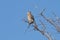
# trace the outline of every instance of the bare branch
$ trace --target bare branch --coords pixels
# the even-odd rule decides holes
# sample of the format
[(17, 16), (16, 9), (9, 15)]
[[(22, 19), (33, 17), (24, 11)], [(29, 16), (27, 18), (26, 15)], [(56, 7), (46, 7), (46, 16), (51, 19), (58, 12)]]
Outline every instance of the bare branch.
[(59, 26), (51, 19), (44, 16), (42, 12), (41, 15), (45, 20), (51, 24), (56, 28), (59, 33), (60, 31), (60, 26)]
[(44, 23), (40, 20), (39, 20), (43, 28), (43, 30), (44, 32), (46, 28)]
[(50, 37), (49, 33), (44, 33), (44, 34), (49, 40), (53, 40), (51, 36)]
[(39, 32), (47, 38), (49, 39), (47, 40), (52, 40), (52, 37), (46, 32), (41, 30), (36, 26), (38, 25), (34, 25), (35, 30), (39, 31)]
[(60, 26), (60, 19), (54, 12), (53, 14), (56, 20), (56, 24), (57, 22)]

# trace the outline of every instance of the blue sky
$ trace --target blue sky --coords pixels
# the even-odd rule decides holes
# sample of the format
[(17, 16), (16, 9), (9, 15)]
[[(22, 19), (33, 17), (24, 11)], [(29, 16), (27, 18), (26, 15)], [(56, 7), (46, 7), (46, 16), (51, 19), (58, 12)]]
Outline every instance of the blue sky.
[[(46, 16), (52, 17), (50, 18), (54, 17), (52, 16), (52, 12), (55, 12), (56, 14), (56, 15), (60, 16), (60, 0), (0, 0), (0, 40), (48, 40), (42, 35), (40, 35), (42, 34), (36, 31), (26, 32), (25, 34), (24, 30), (27, 28), (28, 24), (25, 23), (21, 20), (25, 17), (26, 19), (27, 15), (27, 13), (29, 9), (36, 18), (37, 20), (38, 16), (38, 15), (42, 10), (42, 9), (46, 8), (46, 12), (45, 10)], [(60, 39), (60, 34), (58, 33), (57, 32), (53, 26), (49, 26), (51, 25), (49, 23), (47, 26), (47, 31), (50, 31), (51, 32), (53, 37), (54, 37), (58, 40)], [(38, 21), (37, 22), (38, 24)], [(49, 28), (49, 29), (48, 30), (48, 28)], [(30, 30), (30, 29), (29, 28), (29, 30)], [(36, 16), (37, 16), (37, 17), (36, 17)]]

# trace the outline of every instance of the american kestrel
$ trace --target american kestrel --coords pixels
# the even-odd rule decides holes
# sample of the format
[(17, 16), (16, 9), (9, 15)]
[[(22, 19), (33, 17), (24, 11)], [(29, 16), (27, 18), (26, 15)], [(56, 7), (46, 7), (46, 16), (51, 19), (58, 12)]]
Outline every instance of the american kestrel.
[(26, 32), (30, 25), (34, 23), (35, 19), (34, 21), (34, 17), (31, 13), (31, 11), (28, 11), (27, 14), (28, 24), (29, 24), (27, 29), (24, 31)]
[(34, 17), (31, 13), (31, 11), (28, 11), (27, 13), (27, 17), (29, 25), (33, 23), (34, 23)]

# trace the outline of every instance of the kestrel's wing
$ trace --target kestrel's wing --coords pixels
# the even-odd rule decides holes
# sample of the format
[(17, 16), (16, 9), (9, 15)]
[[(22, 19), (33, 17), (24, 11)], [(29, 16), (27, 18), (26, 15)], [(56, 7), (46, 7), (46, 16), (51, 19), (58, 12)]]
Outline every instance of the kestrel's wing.
[(36, 23), (33, 15), (31, 15), (31, 17), (33, 20), (33, 24), (36, 25)]
[(34, 17), (35, 16), (31, 15), (31, 18), (34, 22)]

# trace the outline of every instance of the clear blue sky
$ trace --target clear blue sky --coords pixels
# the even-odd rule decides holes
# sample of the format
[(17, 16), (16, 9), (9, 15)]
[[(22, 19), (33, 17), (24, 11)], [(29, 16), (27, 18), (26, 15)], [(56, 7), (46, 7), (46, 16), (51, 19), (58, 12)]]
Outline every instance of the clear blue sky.
[[(34, 16), (37, 16), (42, 11), (43, 8), (46, 8), (46, 11), (45, 11), (47, 13), (46, 15), (50, 17), (50, 16), (52, 16), (52, 12), (55, 12), (59, 16), (60, 16), (60, 0), (0, 0), (0, 40), (48, 40), (43, 35), (41, 35), (42, 34), (36, 31), (26, 32), (25, 34), (24, 31), (27, 28), (28, 25), (26, 23), (22, 22), (22, 19), (25, 17), (26, 18), (27, 15), (26, 15), (27, 14), (28, 8), (32, 13)], [(50, 24), (47, 27), (49, 27), (47, 28), (52, 33), (52, 36), (54, 36), (57, 40), (60, 40), (60, 34), (56, 32), (56, 30), (52, 26), (50, 26)], [(38, 18), (38, 17), (35, 17)], [(49, 29), (48, 28), (49, 28)], [(30, 30), (30, 29), (29, 30)]]

